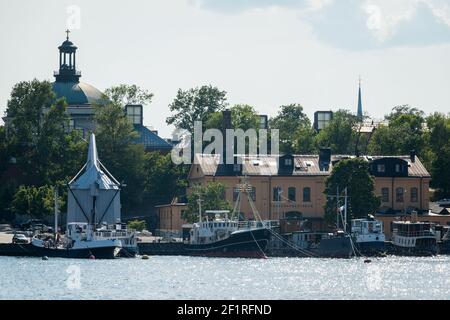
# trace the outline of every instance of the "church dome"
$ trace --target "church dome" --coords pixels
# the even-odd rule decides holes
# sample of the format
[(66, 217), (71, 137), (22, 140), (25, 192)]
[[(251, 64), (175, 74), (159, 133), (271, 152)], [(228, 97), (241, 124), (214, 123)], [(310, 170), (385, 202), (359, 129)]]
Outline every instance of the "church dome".
[(51, 84), (54, 92), (58, 98), (65, 97), (68, 105), (85, 105), (100, 104), (104, 104), (105, 102), (102, 92), (96, 88), (88, 84), (81, 82), (61, 82), (57, 81)]

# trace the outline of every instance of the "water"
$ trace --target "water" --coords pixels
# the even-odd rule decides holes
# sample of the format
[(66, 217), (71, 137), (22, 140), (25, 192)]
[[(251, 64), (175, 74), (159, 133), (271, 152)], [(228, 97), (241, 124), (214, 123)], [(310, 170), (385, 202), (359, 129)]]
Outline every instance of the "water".
[(427, 258), (390, 257), (381, 259), (373, 259), (371, 264), (365, 264), (362, 259), (347, 260), (274, 258), (263, 260), (197, 258), (193, 257), (152, 257), (148, 260), (134, 259), (122, 259), (105, 261), (97, 260), (89, 260), (51, 259), (47, 261), (35, 258), (0, 257), (0, 299), (256, 299), (450, 299), (450, 256)]

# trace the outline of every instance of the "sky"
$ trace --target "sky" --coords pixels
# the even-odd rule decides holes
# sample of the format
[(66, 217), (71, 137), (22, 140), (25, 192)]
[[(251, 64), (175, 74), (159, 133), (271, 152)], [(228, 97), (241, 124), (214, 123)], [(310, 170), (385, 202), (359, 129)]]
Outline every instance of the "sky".
[(300, 102), (311, 120), (315, 111), (346, 109), (356, 112), (357, 102), (358, 78), (362, 77), (363, 109), (373, 118), (380, 119), (396, 105), (409, 104), (430, 113), (436, 111), (450, 113), (450, 0), (170, 0), (85, 1), (69, 0), (1, 0), (0, 5), (0, 115), (4, 114), (12, 87), (16, 82), (35, 79), (53, 81), (53, 72), (58, 66), (58, 47), (65, 39), (65, 28), (71, 28), (71, 39), (78, 47), (77, 64), (82, 73), (82, 80), (102, 90), (122, 83), (139, 85), (155, 94), (152, 104), (145, 107), (144, 124), (156, 128), (162, 137), (170, 137), (173, 128), (166, 125), (165, 118), (171, 114), (168, 106), (174, 99), (179, 88), (183, 89), (210, 84), (228, 92), (229, 104), (251, 104), (261, 114), (275, 115), (280, 105)]

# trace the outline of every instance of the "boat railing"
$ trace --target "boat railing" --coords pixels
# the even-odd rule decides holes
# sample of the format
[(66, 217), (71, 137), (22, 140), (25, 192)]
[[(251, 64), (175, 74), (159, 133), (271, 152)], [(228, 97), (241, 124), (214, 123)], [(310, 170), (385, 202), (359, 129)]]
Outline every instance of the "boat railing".
[(238, 228), (241, 229), (245, 229), (264, 228), (274, 228), (279, 226), (279, 222), (277, 221), (268, 220), (266, 221), (240, 221), (238, 224)]
[(414, 237), (431, 236), (435, 236), (435, 234), (431, 231), (428, 230), (424, 231), (410, 232), (412, 231), (395, 231), (394, 229), (394, 234), (395, 234), (399, 236), (410, 237)]

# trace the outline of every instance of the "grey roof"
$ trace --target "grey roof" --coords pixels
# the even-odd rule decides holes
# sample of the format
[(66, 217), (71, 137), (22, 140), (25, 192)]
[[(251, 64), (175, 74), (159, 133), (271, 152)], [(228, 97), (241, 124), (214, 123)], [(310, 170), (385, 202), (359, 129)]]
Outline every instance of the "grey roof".
[[(243, 158), (242, 169), (242, 175), (255, 176), (274, 176), (278, 175), (278, 156), (247, 156), (237, 156)], [(326, 176), (330, 174), (332, 170), (332, 165), (326, 168), (319, 166), (319, 155), (294, 155), (294, 170), (291, 176)], [(366, 161), (371, 161), (383, 158), (399, 158), (403, 160), (408, 161), (409, 165), (408, 172), (409, 177), (430, 177), (430, 175), (422, 163), (417, 157), (415, 163), (411, 162), (409, 156), (386, 157), (380, 156), (365, 156)], [(197, 154), (195, 163), (199, 164), (204, 175), (209, 176), (215, 176), (217, 173), (219, 159), (220, 155), (205, 155)], [(334, 155), (331, 159), (332, 162), (353, 157), (344, 155)]]
[(171, 150), (172, 146), (165, 140), (160, 137), (155, 133), (146, 127), (142, 125), (135, 125), (134, 128), (139, 134), (137, 138), (134, 142), (138, 144), (143, 144), (147, 150)]
[(70, 181), (70, 188), (73, 189), (84, 189), (82, 190), (91, 189), (92, 187), (104, 190), (108, 190), (112, 189), (117, 190), (119, 189), (119, 185), (114, 178), (109, 176), (102, 170), (98, 157), (95, 136), (92, 132), (90, 139), (87, 162), (86, 161), (85, 172), (79, 177), (77, 176), (75, 181)]
[(65, 97), (68, 104), (71, 105), (83, 105), (102, 104), (106, 101), (104, 101), (102, 92), (90, 85), (82, 82), (61, 82), (57, 81), (52, 84), (53, 90), (58, 98)]

